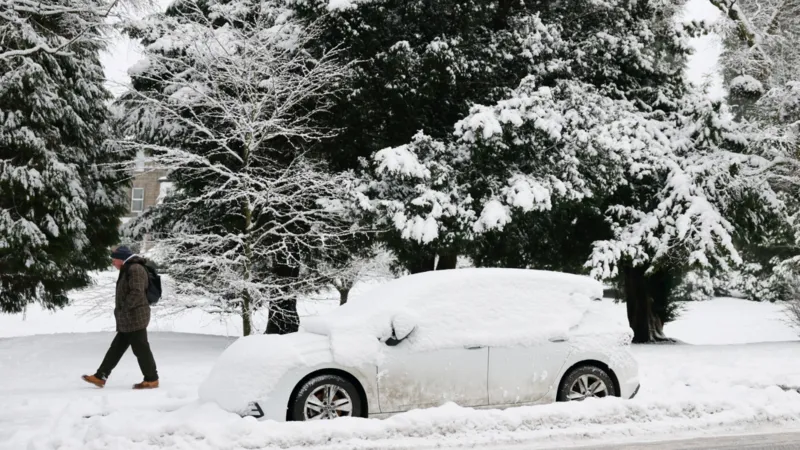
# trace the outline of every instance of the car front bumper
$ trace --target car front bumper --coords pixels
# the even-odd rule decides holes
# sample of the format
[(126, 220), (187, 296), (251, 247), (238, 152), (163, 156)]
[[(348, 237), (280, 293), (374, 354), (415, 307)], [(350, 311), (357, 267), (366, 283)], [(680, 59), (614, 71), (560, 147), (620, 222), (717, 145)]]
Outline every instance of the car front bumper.
[(240, 416), (245, 417), (253, 417), (257, 419), (262, 419), (265, 415), (263, 408), (256, 402), (252, 402), (247, 405), (249, 409), (245, 412), (240, 414)]
[(246, 409), (234, 412), (243, 418), (251, 417), (259, 421), (268, 421), (283, 422), (287, 420), (287, 408), (284, 402), (275, 402), (268, 399), (264, 399), (266, 400), (250, 402)]

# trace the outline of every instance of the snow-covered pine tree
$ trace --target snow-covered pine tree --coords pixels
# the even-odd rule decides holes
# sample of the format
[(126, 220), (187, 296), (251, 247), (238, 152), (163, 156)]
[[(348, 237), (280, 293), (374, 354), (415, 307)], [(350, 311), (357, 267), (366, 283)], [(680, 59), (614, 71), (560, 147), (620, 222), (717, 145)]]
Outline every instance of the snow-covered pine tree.
[(158, 241), (166, 271), (177, 281), (176, 291), (196, 300), (188, 306), (241, 314), (245, 336), (253, 331), (251, 314), (259, 308), (269, 307), (268, 332), (284, 333), (296, 331), (299, 324), (296, 307), (297, 295), (318, 285), (311, 278), (320, 277), (311, 258), (339, 249), (342, 239), (354, 232), (343, 204), (353, 183), (348, 173), (332, 173), (305, 151), (308, 143), (331, 136), (334, 131), (317, 126), (320, 115), (330, 112), (332, 98), (340, 90), (348, 69), (336, 61), (335, 52), (313, 57), (300, 50), (315, 31), (312, 27), (302, 27), (288, 20), (285, 11), (270, 3), (195, 1), (175, 1), (165, 14), (153, 15), (128, 27), (131, 34), (143, 41), (145, 58), (130, 70), (134, 88), (121, 99), (128, 112), (128, 138), (120, 145), (147, 152), (155, 165), (168, 169), (174, 189), (159, 206), (147, 211), (131, 228), (134, 234), (150, 233)]
[(67, 291), (90, 284), (88, 272), (109, 266), (108, 248), (118, 241), (119, 219), (123, 213), (125, 172), (110, 169), (122, 155), (106, 145), (109, 93), (103, 87), (104, 77), (98, 54), (103, 46), (100, 31), (111, 4), (96, 0), (78, 0), (67, 5), (60, 1), (0, 0), (0, 311), (19, 312), (34, 300), (51, 309), (67, 304)]
[[(540, 214), (529, 218), (552, 217), (554, 209), (587, 204), (588, 217), (600, 210), (605, 219), (607, 238), (597, 240), (584, 252), (584, 260), (598, 279), (621, 279), (630, 321), (637, 343), (663, 339), (662, 326), (673, 314), (671, 292), (686, 270), (724, 268), (741, 260), (734, 242), (739, 225), (756, 235), (771, 218), (785, 219), (785, 204), (768, 183), (771, 161), (749, 150), (748, 142), (721, 103), (713, 103), (692, 92), (682, 73), (689, 47), (687, 37), (698, 31), (696, 25), (675, 25), (675, 6), (663, 2), (620, 1), (612, 2), (576, 2), (544, 9), (533, 36), (540, 40), (546, 29), (550, 46), (535, 45), (540, 51), (530, 74), (508, 98), (489, 106), (476, 106), (456, 126), (455, 136), (441, 140), (419, 133), (410, 144), (378, 151), (372, 161), (376, 180), (371, 184), (372, 207), (405, 238), (424, 242), (439, 238), (468, 239), (491, 230), (502, 230), (522, 214)], [(748, 217), (740, 218), (736, 213), (755, 199)], [(535, 258), (529, 266), (541, 267)]]
[[(355, 62), (355, 75), (351, 80), (352, 91), (336, 103), (336, 115), (329, 116), (331, 126), (343, 130), (336, 138), (322, 143), (336, 168), (362, 168), (358, 158), (369, 158), (377, 151), (409, 142), (420, 130), (437, 140), (451, 136), (454, 123), (467, 114), (473, 103), (491, 104), (504, 97), (538, 64), (546, 64), (542, 54), (549, 52), (548, 29), (536, 29), (537, 23), (530, 21), (530, 12), (549, 7), (536, 2), (513, 0), (447, 0), (443, 1), (409, 0), (341, 1), (319, 0), (288, 1), (300, 19), (311, 22), (321, 20), (324, 25), (322, 37), (314, 42), (314, 51), (342, 47), (342, 60)], [(382, 237), (404, 267), (413, 272), (456, 267), (457, 254), (464, 251), (457, 240), (434, 239), (423, 244), (407, 239), (391, 229)]]

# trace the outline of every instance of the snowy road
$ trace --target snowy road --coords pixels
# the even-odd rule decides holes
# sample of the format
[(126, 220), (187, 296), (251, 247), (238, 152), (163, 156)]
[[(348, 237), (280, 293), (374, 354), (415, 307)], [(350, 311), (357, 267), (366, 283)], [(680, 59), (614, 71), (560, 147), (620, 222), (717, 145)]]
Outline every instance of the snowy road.
[(433, 409), (415, 411), (384, 420), (351, 419), (322, 423), (267, 423), (242, 419), (211, 405), (197, 404), (196, 389), (222, 350), (232, 341), (228, 337), (173, 333), (154, 333), (151, 340), (163, 382), (161, 390), (134, 393), (128, 386), (141, 378), (133, 356), (128, 353), (104, 390), (96, 389), (81, 383), (79, 375), (94, 370), (113, 336), (109, 333), (78, 333), (0, 339), (0, 450), (224, 450), (258, 449), (395, 450), (434, 446), (438, 448), (492, 448), (496, 446), (527, 444), (509, 449), (558, 448), (592, 444), (592, 448), (612, 442), (740, 433), (766, 426), (800, 429), (800, 393), (782, 390), (779, 386), (800, 386), (800, 342), (710, 346), (638, 346), (633, 349), (641, 365), (642, 391), (633, 401), (610, 400), (481, 411), (449, 405)]
[[(800, 450), (800, 429), (792, 431), (783, 431), (766, 433), (707, 437), (698, 437), (691, 439), (670, 439), (658, 441), (641, 441), (631, 440), (630, 442), (613, 444), (576, 445), (562, 444), (556, 447), (542, 447), (537, 444), (524, 444), (489, 446), (464, 445), (451, 450), (549, 450)], [(434, 450), (434, 447), (411, 447), (401, 450)]]
[[(584, 446), (571, 448), (571, 450), (694, 450), (800, 450), (800, 431), (784, 433), (775, 433), (748, 435), (713, 437), (679, 440), (673, 440), (658, 442), (621, 444), (605, 446)], [(495, 449), (491, 450), (525, 450), (521, 445), (515, 448)], [(551, 450), (565, 450), (562, 446)]]
[[(636, 441), (635, 439), (625, 443), (610, 444), (578, 445), (562, 444), (556, 447), (543, 447), (533, 443), (524, 444), (489, 446), (466, 445), (451, 450), (549, 450), (800, 450), (800, 428), (793, 431), (782, 431), (765, 433), (724, 436), (687, 438), (683, 439), (669, 439), (657, 441)], [(434, 450), (434, 447), (427, 447), (423, 446), (396, 450)]]

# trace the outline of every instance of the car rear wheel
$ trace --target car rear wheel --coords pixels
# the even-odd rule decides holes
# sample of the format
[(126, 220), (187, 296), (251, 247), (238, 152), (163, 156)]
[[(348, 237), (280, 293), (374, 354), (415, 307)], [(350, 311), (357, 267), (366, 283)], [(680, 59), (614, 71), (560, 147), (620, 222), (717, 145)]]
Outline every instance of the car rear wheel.
[(320, 375), (305, 382), (298, 391), (293, 399), (291, 409), (291, 419), (297, 421), (329, 420), (341, 417), (362, 417), (361, 404), (361, 399), (358, 391), (354, 385), (343, 377), (336, 375)]
[(590, 398), (602, 398), (616, 396), (620, 396), (616, 391), (612, 378), (605, 370), (592, 365), (584, 365), (576, 368), (569, 372), (563, 379), (558, 391), (557, 400), (561, 402), (568, 401), (580, 401)]

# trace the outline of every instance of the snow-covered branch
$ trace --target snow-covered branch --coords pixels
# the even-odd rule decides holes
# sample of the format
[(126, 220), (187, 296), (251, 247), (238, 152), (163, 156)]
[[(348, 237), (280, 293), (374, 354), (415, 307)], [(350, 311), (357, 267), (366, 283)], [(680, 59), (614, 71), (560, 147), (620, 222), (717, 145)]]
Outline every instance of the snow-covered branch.
[(721, 10), (729, 21), (730, 29), (728, 44), (722, 60), (731, 80), (731, 89), (740, 89), (737, 85), (747, 79), (738, 77), (748, 77), (757, 82), (764, 86), (763, 91), (782, 86), (787, 82), (797, 79), (800, 50), (797, 45), (800, 40), (800, 0), (770, 0), (748, 1), (712, 0), (711, 3)]
[[(151, 3), (147, 0), (82, 0), (67, 2), (40, 0), (0, 0), (0, 61), (12, 58), (30, 56), (38, 52), (42, 52), (60, 56), (68, 56), (73, 54), (70, 49), (76, 43), (85, 39), (95, 39), (86, 33), (95, 35), (100, 29), (111, 27), (109, 20), (118, 10), (121, 15), (126, 8), (138, 9)], [(56, 20), (69, 29), (69, 33), (63, 34), (56, 33), (41, 24), (42, 19)]]
[[(553, 87), (537, 86), (533, 78), (523, 81), (512, 97), (491, 106), (476, 106), (456, 127), (457, 141), (448, 145), (419, 134), (411, 144), (380, 151), (374, 157), (375, 179), (368, 192), (376, 198), (369, 204), (404, 238), (424, 243), (453, 236), (470, 238), (471, 234), (502, 229), (519, 213), (550, 211), (555, 202), (597, 202), (603, 206), (614, 239), (597, 241), (587, 264), (597, 278), (615, 278), (620, 266), (725, 268), (743, 262), (735, 243), (741, 229), (757, 229), (770, 217), (787, 221), (787, 205), (771, 184), (793, 160), (779, 155), (774, 149), (760, 153), (723, 105), (693, 94), (681, 100), (682, 108), (671, 116), (641, 112), (633, 102), (605, 95), (589, 84), (564, 80)], [(744, 219), (753, 223), (734, 223), (737, 210), (752, 201)]]

